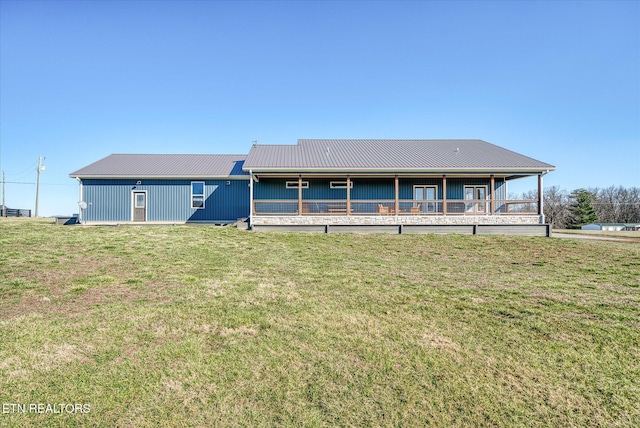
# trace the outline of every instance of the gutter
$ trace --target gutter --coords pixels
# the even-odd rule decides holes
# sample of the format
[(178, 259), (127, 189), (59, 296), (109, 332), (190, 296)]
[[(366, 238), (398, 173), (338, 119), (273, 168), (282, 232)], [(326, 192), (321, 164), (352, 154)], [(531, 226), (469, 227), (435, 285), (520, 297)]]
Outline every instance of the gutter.
[(525, 173), (547, 173), (557, 168), (552, 166), (544, 168), (534, 167), (513, 168), (515, 167), (477, 168), (304, 168), (286, 167), (280, 168), (276, 167), (262, 168), (255, 173), (322, 173), (326, 174), (337, 173), (345, 174), (350, 173), (373, 173), (380, 174), (411, 173), (415, 174), (444, 173), (450, 174), (453, 173), (506, 173), (512, 174)]
[(218, 176), (193, 176), (175, 175), (177, 176), (165, 175), (161, 176), (157, 175), (88, 175), (84, 174), (80, 175), (76, 175), (70, 174), (69, 177), (79, 179), (79, 178), (86, 179), (111, 179), (115, 180), (126, 179), (136, 180), (147, 179), (155, 179), (159, 180), (163, 179), (180, 180), (248, 180), (250, 175), (240, 175)]

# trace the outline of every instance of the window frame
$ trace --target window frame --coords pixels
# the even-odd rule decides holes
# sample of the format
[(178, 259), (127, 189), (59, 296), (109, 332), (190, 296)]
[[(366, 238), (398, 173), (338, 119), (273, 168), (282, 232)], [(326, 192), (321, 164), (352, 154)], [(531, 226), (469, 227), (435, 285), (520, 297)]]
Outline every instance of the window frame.
[[(134, 193), (134, 210), (135, 208), (139, 208), (143, 209), (146, 208), (146, 192), (141, 191), (137, 191), (135, 192)], [(143, 202), (141, 206), (138, 205), (138, 196), (142, 196), (142, 202)]]
[[(330, 181), (329, 185), (330, 189), (346, 189), (347, 187), (347, 182), (346, 180), (344, 181)], [(354, 185), (354, 181), (350, 181), (350, 189), (353, 189)]]
[[(191, 195), (190, 199), (191, 203), (190, 202), (191, 209), (204, 209), (205, 207), (206, 183), (203, 181), (191, 181), (190, 186), (190, 195)], [(194, 193), (194, 184), (202, 184), (202, 194)], [(193, 203), (196, 201), (196, 198), (202, 198), (201, 202), (201, 206), (197, 206)]]
[[(298, 189), (299, 182), (297, 181), (286, 181), (285, 186), (286, 189)], [(309, 182), (307, 181), (302, 181), (302, 188), (304, 189), (308, 189), (309, 187)]]

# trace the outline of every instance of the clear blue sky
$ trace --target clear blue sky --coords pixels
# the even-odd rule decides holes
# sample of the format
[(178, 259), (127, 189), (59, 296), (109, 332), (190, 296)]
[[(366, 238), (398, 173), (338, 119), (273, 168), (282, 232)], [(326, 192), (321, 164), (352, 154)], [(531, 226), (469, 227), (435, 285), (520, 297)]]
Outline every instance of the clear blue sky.
[[(46, 156), (46, 168), (41, 177), (40, 215), (77, 213), (78, 185), (67, 174), (111, 153), (247, 153), (254, 139), (263, 144), (295, 144), (298, 138), (480, 138), (557, 166), (558, 170), (545, 177), (545, 186), (557, 185), (569, 191), (579, 187), (640, 186), (640, 1), (515, 1), (511, 2), (365, 1), (0, 1), (0, 6), (0, 168), (7, 173), (7, 206), (19, 208), (35, 208), (36, 158)], [(510, 192), (535, 188), (535, 181), (510, 186)]]

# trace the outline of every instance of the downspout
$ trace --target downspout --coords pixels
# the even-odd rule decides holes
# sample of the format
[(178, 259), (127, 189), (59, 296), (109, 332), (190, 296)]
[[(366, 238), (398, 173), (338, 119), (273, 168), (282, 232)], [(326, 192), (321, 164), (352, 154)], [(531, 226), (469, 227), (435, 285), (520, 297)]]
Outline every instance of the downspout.
[(252, 170), (249, 170), (250, 176), (250, 182), (249, 186), (250, 188), (250, 211), (249, 224), (251, 225), (253, 218), (254, 207), (253, 198), (254, 189), (253, 186), (254, 178), (252, 172)]
[(76, 177), (77, 182), (78, 180), (79, 186), (79, 195), (78, 206), (79, 210), (78, 217), (78, 223), (82, 225), (83, 209), (81, 205), (83, 201), (83, 187), (82, 180), (78, 177)]

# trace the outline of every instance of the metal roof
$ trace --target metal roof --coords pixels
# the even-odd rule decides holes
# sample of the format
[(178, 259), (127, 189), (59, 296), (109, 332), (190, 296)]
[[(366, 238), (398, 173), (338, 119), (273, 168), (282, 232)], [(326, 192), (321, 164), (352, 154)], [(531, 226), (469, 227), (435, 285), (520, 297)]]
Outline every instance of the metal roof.
[(239, 155), (189, 154), (112, 154), (70, 174), (71, 178), (157, 178), (215, 178), (248, 175), (241, 169), (247, 155)]
[(584, 226), (594, 225), (603, 226), (635, 226), (640, 225), (640, 223), (589, 223), (591, 224), (583, 225)]
[(251, 170), (255, 172), (278, 171), (397, 171), (481, 172), (517, 171), (540, 172), (555, 170), (554, 166), (520, 154), (481, 140), (413, 140), (379, 139), (300, 139), (297, 145), (254, 145), (249, 153), (243, 167), (245, 171)]

